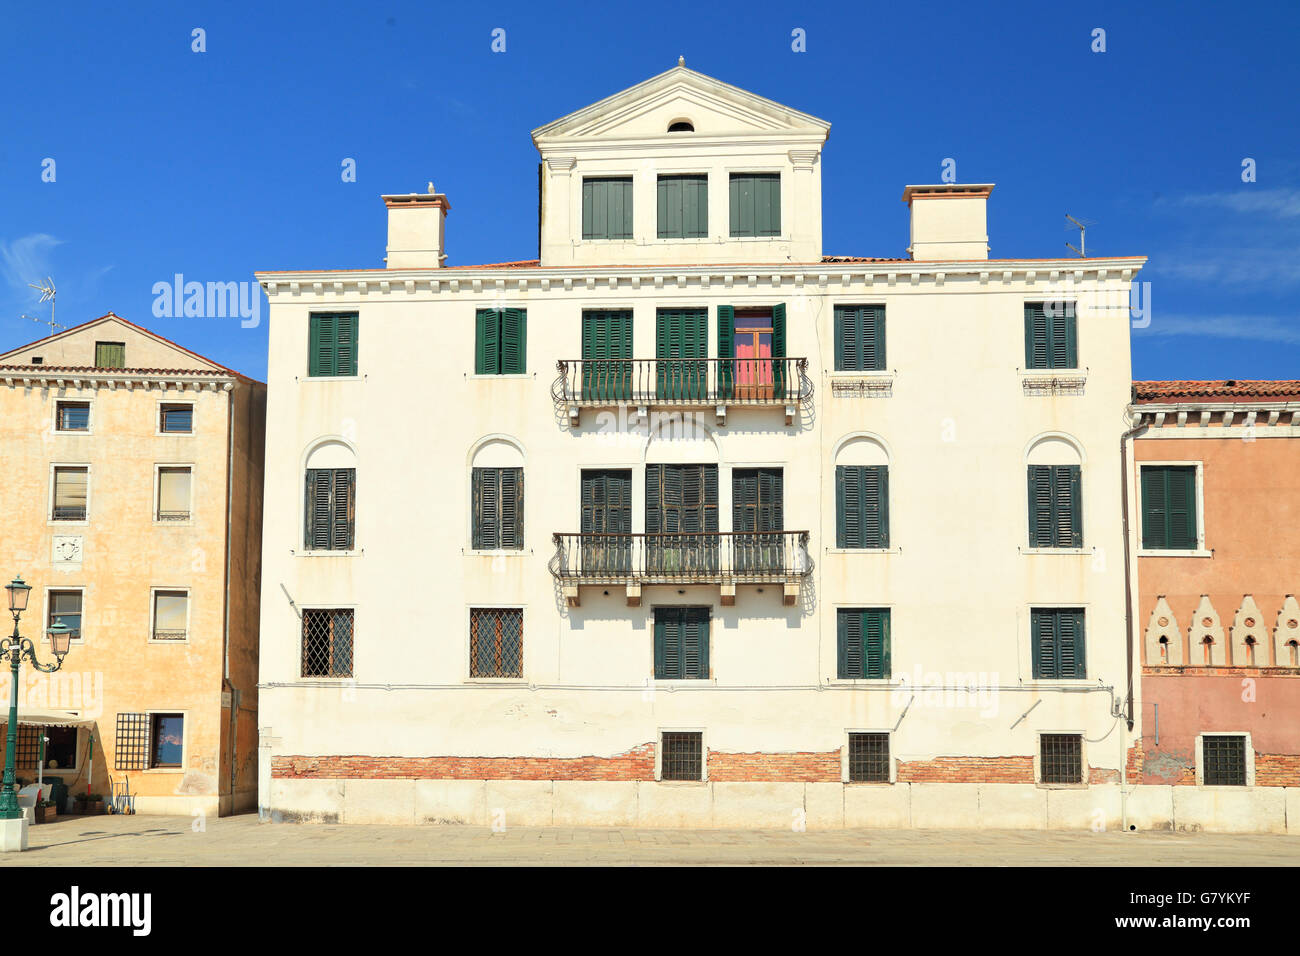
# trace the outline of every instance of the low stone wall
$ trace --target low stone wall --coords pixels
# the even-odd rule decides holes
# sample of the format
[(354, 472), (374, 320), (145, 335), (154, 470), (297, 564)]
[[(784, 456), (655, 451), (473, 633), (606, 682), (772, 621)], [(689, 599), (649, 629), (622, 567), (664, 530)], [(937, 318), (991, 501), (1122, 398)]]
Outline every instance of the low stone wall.
[(1300, 835), (1300, 788), (1260, 787), (1131, 786), (1122, 803), (1119, 784), (1104, 784), (1078, 788), (1054, 788), (1012, 783), (939, 783), (847, 784), (831, 782), (732, 782), (682, 783), (649, 781), (275, 778), (265, 799), (266, 818), (276, 822), (305, 822), (493, 826), (613, 826), (708, 828), (945, 828), (1118, 830), (1122, 829), (1264, 833)]

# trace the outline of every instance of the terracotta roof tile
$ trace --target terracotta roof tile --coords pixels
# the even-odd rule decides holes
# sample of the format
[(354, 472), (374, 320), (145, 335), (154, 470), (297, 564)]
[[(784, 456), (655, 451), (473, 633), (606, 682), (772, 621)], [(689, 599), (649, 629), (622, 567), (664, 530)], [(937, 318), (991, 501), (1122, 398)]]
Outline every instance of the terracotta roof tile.
[(99, 374), (140, 375), (210, 376), (217, 377), (244, 377), (230, 369), (155, 368), (116, 368), (77, 366), (58, 366), (41, 364), (33, 365), (14, 365), (0, 364), (0, 378), (5, 371), (26, 372), (79, 373), (84, 375)]
[(1300, 380), (1172, 380), (1168, 381), (1137, 381), (1133, 382), (1136, 398), (1139, 403), (1157, 403), (1187, 401), (1217, 401), (1221, 402), (1266, 400), (1275, 401), (1300, 400)]

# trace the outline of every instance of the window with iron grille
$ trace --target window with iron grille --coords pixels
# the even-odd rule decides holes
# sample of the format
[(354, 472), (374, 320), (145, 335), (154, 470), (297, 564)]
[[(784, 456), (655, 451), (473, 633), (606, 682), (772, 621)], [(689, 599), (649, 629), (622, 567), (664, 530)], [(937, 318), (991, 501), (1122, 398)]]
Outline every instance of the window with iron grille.
[(188, 467), (160, 467), (158, 471), (157, 498), (155, 514), (158, 521), (188, 521), (190, 517), (192, 470)]
[(165, 433), (191, 433), (193, 429), (193, 405), (188, 403), (179, 404), (173, 403), (164, 403), (160, 407), (159, 431)]
[(355, 503), (355, 468), (350, 468), (306, 469), (304, 544), (305, 550), (351, 550), (354, 545)]
[(1041, 734), (1040, 739), (1040, 778), (1042, 783), (1051, 784), (1078, 784), (1082, 782), (1082, 736), (1073, 734)]
[(477, 550), (523, 550), (523, 469), (518, 467), (484, 468), (475, 467), (472, 474), (472, 547)]
[(1031, 612), (1031, 653), (1032, 673), (1033, 679), (1082, 679), (1086, 678), (1085, 627), (1084, 608), (1033, 608)]
[(184, 718), (182, 714), (168, 713), (155, 713), (150, 715), (150, 739), (149, 768), (172, 769), (182, 767), (184, 732)]
[(19, 724), (17, 731), (17, 737), (15, 763), (15, 767), (21, 769), (35, 769), (39, 761), (40, 740), (44, 728)]
[(476, 678), (522, 678), (522, 608), (473, 608), (470, 613), (470, 676)]
[(116, 770), (145, 770), (149, 761), (151, 723), (149, 714), (124, 712), (117, 714), (114, 754), (114, 766)]
[(47, 633), (57, 622), (69, 628), (71, 640), (80, 640), (84, 594), (79, 590), (56, 590), (49, 592), (48, 605)]
[(353, 609), (326, 609), (315, 608), (302, 610), (303, 633), (302, 660), (302, 677), (348, 678), (352, 676), (353, 662), (354, 615)]
[(55, 467), (54, 472), (54, 497), (51, 518), (55, 521), (84, 521), (87, 517), (88, 483), (88, 467)]
[(890, 781), (890, 753), (888, 733), (849, 733), (848, 769), (850, 782), (881, 782), (886, 783)]
[(661, 779), (676, 781), (701, 781), (703, 777), (703, 751), (702, 732), (663, 732), (661, 738)]
[(69, 402), (59, 401), (56, 407), (56, 431), (89, 431), (90, 407), (90, 402)]
[(1245, 786), (1247, 782), (1246, 739), (1244, 735), (1204, 735), (1202, 739), (1203, 783), (1207, 786)]

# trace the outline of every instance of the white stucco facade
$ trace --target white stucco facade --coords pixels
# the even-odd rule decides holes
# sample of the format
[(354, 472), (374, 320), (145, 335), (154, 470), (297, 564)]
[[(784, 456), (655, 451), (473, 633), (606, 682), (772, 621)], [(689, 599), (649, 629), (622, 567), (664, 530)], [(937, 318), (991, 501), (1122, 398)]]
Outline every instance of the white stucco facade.
[[(829, 125), (680, 67), (533, 133), (544, 163), (540, 262), (447, 268), (441, 261), (446, 196), (428, 204), (438, 255), (417, 266), (399, 249), (400, 268), (258, 273), (271, 305), (261, 653), (262, 807), (290, 818), (363, 820), (674, 825), (810, 825), (1086, 826), (1120, 816), (1118, 785), (1126, 746), (1119, 711), (1127, 685), (1120, 442), (1130, 391), (1127, 292), (1144, 259), (1018, 260), (983, 256), (985, 192), (938, 199), (913, 195), (912, 261), (822, 257), (820, 161)], [(731, 532), (736, 469), (781, 469), (784, 530), (809, 534), (785, 579), (576, 581), (557, 579), (555, 534), (579, 533), (583, 469), (630, 471), (632, 534), (646, 530), (646, 468), (668, 462), (717, 465), (719, 532)], [(785, 306), (785, 356), (806, 359), (800, 395), (785, 402), (571, 402), (558, 392), (557, 363), (581, 358), (583, 310), (631, 310), (633, 360), (654, 360), (658, 309), (706, 309), (709, 358), (718, 356), (718, 306), (770, 311)], [(1083, 546), (1042, 550), (1029, 547), (1026, 468), (1036, 464), (1079, 466)], [(836, 547), (836, 465), (888, 466), (889, 546), (858, 551)], [(471, 478), (474, 467), (524, 469), (523, 549), (479, 552), (472, 547)], [(355, 540), (348, 550), (304, 552), (305, 468), (355, 468)], [(655, 680), (654, 612), (670, 605), (708, 608), (708, 675), (698, 680)], [(1085, 621), (1085, 677), (1035, 680), (1029, 639), (1032, 608), (1082, 608)], [(847, 607), (890, 610), (890, 673), (881, 679), (840, 679), (836, 612)], [(487, 680), (470, 676), (470, 609), (522, 608), (522, 676)], [(727, 176), (740, 168), (781, 174), (781, 235), (729, 238)], [(1076, 304), (1077, 369), (1026, 371), (1025, 305), (1049, 300)], [(655, 177), (683, 171), (709, 176), (707, 238), (655, 239)], [(351, 676), (304, 678), (301, 613), (310, 608), (353, 609)], [(583, 175), (632, 176), (634, 238), (605, 242), (581, 240)], [(524, 309), (528, 328), (523, 373), (475, 374), (477, 309)], [(835, 309), (844, 305), (885, 307), (885, 369), (835, 371)], [(309, 376), (310, 313), (357, 313), (356, 375)], [(702, 732), (704, 766), (699, 783), (658, 782), (663, 731)], [(1083, 780), (1075, 786), (1041, 784), (1039, 734), (1082, 735)], [(846, 751), (851, 731), (889, 734), (890, 782), (849, 784)], [(965, 259), (921, 257), (917, 249), (962, 251)], [(695, 132), (666, 133), (685, 117)]]

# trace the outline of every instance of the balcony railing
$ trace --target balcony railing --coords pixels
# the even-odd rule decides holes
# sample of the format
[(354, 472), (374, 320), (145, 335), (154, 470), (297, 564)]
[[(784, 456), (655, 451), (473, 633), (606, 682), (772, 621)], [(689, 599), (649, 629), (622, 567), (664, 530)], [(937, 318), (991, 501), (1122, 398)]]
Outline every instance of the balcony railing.
[(803, 577), (813, 569), (808, 549), (808, 531), (761, 532), (601, 534), (557, 533), (553, 536), (557, 551), (550, 564), (552, 575), (570, 584), (711, 583), (751, 583), (782, 582)]
[(183, 511), (170, 510), (166, 511), (161, 510), (156, 513), (156, 518), (159, 522), (176, 521), (187, 521), (191, 518), (189, 510)]
[(698, 406), (723, 405), (797, 405), (811, 395), (811, 383), (806, 377), (807, 358), (778, 357), (770, 358), (629, 359), (601, 360), (579, 359), (557, 361), (558, 375), (553, 388), (554, 400), (567, 406), (650, 405)]
[(161, 629), (155, 628), (153, 632), (153, 641), (186, 641), (187, 633), (186, 629)]
[(86, 520), (87, 512), (85, 507), (54, 507), (52, 513), (52, 520), (57, 521), (82, 521)]

